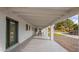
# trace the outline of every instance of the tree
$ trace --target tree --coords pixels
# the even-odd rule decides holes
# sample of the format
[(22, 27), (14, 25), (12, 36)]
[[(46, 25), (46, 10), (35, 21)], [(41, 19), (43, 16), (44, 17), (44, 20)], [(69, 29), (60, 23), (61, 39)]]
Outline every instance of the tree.
[(73, 25), (74, 30), (78, 30), (78, 25), (76, 24)]
[(75, 26), (73, 21), (69, 19), (67, 19), (61, 22), (58, 22), (55, 26), (55, 30), (66, 32), (71, 32), (73, 29), (74, 28), (73, 25)]
[(70, 19), (66, 19), (65, 21), (66, 25), (65, 26), (69, 28), (69, 32), (73, 30), (73, 28), (74, 22), (71, 20)]
[(62, 30), (64, 22), (62, 21), (63, 22), (59, 22), (55, 25), (55, 29), (58, 30)]

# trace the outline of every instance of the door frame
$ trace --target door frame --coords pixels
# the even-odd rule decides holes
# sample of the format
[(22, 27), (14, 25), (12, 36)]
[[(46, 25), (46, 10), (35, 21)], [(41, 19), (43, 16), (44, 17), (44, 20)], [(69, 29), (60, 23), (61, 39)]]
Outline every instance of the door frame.
[[(14, 45), (17, 43), (18, 43), (18, 21), (15, 20), (11, 18), (6, 16), (6, 49), (12, 47), (8, 44), (10, 44), (10, 37), (9, 39), (10, 35), (9, 31), (10, 33), (10, 22), (15, 22), (16, 24), (16, 41)], [(12, 44), (12, 46), (13, 46), (13, 45)]]

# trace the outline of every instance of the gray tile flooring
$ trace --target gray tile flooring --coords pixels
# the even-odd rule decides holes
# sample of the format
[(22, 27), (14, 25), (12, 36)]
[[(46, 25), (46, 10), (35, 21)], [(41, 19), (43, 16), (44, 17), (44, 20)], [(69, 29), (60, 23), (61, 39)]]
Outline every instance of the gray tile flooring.
[(26, 41), (22, 44), (14, 49), (13, 52), (67, 52), (67, 50), (65, 49), (53, 40), (46, 40), (42, 38), (37, 37), (39, 38), (37, 38), (33, 37), (28, 43), (28, 45)]

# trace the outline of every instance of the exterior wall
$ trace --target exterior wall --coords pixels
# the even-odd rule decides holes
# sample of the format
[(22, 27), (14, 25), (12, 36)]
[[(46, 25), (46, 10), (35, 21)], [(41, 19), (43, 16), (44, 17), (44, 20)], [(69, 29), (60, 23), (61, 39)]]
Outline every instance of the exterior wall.
[(6, 50), (5, 49), (5, 41), (6, 35), (5, 37), (6, 33), (5, 35), (6, 31), (6, 24), (5, 17), (0, 11), (0, 51)]
[(48, 27), (47, 27), (43, 29), (42, 32), (42, 36), (46, 39), (50, 39), (50, 37), (48, 35)]
[(50, 36), (48, 36), (48, 32), (49, 34), (48, 29), (49, 26), (43, 29), (42, 31), (42, 35), (45, 39), (49, 39), (54, 40), (54, 25), (51, 25), (50, 28), (51, 28), (50, 32)]
[[(25, 40), (26, 40), (31, 37), (34, 33), (34, 30), (33, 32), (31, 27), (31, 30), (27, 31), (26, 30), (26, 24), (28, 24), (33, 27), (32, 25), (28, 23), (24, 20), (18, 17), (11, 13), (1, 13), (1, 10), (0, 12), (0, 51), (5, 51), (6, 49), (5, 50), (6, 44), (6, 16), (7, 16), (14, 19), (15, 21), (16, 19), (19, 23), (19, 31), (18, 29), (19, 32), (18, 37), (19, 43), (17, 45), (21, 43)], [(16, 46), (16, 45), (12, 47), (11, 48), (17, 47)]]

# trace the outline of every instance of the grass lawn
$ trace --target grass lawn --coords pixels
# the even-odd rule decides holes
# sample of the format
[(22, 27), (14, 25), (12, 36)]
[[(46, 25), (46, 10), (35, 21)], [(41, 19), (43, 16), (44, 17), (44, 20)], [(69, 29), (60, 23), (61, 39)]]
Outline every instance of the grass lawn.
[(63, 35), (59, 33), (55, 33), (54, 36), (61, 36)]

